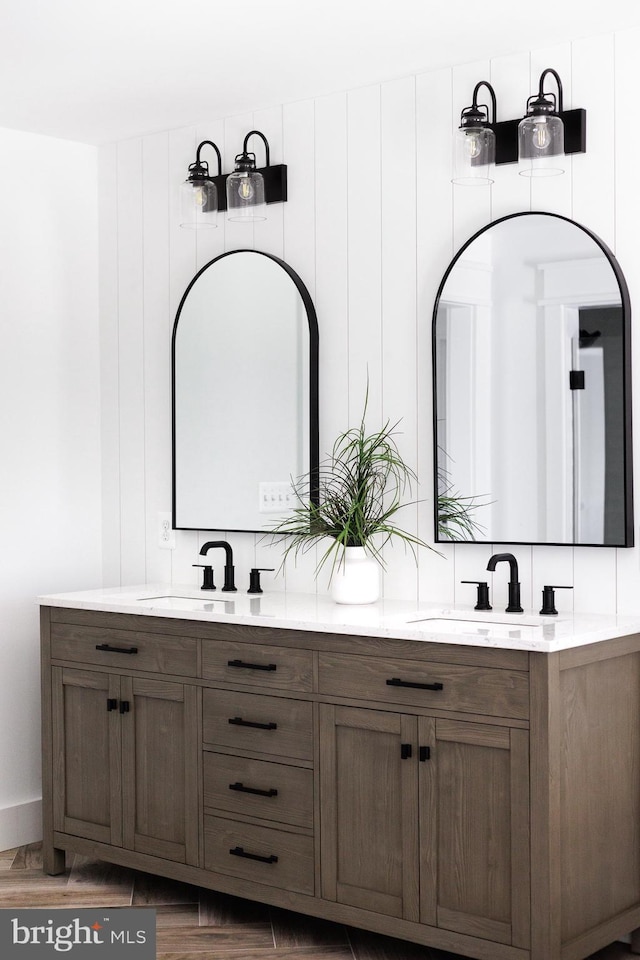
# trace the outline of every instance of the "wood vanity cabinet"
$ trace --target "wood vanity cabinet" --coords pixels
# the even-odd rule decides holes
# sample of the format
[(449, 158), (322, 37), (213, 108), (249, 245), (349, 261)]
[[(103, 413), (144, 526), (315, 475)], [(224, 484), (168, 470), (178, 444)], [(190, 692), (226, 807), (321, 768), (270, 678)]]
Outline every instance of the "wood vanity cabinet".
[(349, 707), (321, 706), (321, 808), (323, 856), (323, 897), (343, 903), (497, 942), (529, 948), (528, 737), (527, 730), (431, 717), (419, 717)]
[[(181, 682), (121, 673), (118, 668), (139, 657), (143, 667), (154, 667), (159, 675), (167, 667), (196, 671), (195, 640), (191, 651), (164, 638), (139, 638), (135, 632), (103, 632), (66, 624), (53, 624), (51, 632), (52, 654), (69, 665), (51, 666), (51, 694), (52, 810), (54, 830), (166, 859), (196, 864), (198, 860), (197, 688)], [(97, 663), (102, 669), (89, 668)]]
[(640, 924), (640, 636), (630, 636), (552, 653), (340, 635), (318, 632), (50, 607), (42, 608), (44, 870), (61, 872), (67, 850), (401, 938), (481, 960), (581, 960)]

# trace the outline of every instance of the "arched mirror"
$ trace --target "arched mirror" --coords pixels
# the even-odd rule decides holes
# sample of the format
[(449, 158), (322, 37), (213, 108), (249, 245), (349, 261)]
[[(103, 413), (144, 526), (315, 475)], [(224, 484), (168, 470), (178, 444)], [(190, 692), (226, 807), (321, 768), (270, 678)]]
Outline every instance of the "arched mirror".
[(464, 245), (448, 267), (438, 291), (433, 318), (433, 333), (436, 541), (474, 540), (479, 542), (633, 546), (631, 419), (630, 303), (626, 282), (614, 255), (594, 233), (567, 218), (545, 212), (509, 215), (483, 228)]
[(285, 262), (269, 254), (241, 249), (215, 258), (192, 279), (181, 301), (174, 325), (172, 347), (173, 457), (173, 526), (178, 529), (237, 531), (264, 531), (288, 511), (292, 479), (318, 470), (318, 325), (313, 303), (301, 279)]

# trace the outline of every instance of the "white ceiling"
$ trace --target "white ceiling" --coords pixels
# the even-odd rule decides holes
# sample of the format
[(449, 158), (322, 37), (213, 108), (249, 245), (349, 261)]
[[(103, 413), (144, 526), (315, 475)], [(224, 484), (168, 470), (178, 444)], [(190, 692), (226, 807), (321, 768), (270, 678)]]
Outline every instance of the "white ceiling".
[(452, 0), (238, 0), (234, 3), (213, 0), (0, 0), (0, 125), (92, 143), (102, 143), (333, 92), (455, 64), (553, 44), (565, 40), (640, 25), (640, 0)]

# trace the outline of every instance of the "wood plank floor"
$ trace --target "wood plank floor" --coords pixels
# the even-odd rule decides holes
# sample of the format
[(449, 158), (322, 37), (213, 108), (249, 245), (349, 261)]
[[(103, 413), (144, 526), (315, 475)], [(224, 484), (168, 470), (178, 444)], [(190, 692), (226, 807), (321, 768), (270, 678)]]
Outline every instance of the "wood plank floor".
[[(157, 911), (157, 960), (465, 960), (455, 955), (297, 914), (109, 864), (68, 854), (66, 873), (57, 877), (43, 875), (40, 844), (32, 844), (0, 853), (0, 907), (24, 906), (35, 907), (129, 906), (154, 907)], [(620, 960), (634, 956), (626, 944), (616, 943), (593, 955), (592, 960)]]

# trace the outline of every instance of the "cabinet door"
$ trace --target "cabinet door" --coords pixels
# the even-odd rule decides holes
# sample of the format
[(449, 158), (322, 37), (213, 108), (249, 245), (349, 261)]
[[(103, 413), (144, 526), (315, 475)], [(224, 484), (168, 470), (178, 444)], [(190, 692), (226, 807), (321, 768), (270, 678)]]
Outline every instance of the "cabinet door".
[(528, 732), (524, 730), (495, 725), (440, 719), (435, 720), (435, 743), (432, 738), (434, 720), (419, 718), (419, 743), (431, 746), (431, 759), (419, 764), (423, 869), (421, 888), (421, 920), (453, 931), (524, 948), (529, 946), (529, 819)]
[(54, 777), (53, 782), (54, 830), (114, 845), (122, 845), (120, 716), (118, 710), (120, 681), (117, 675), (77, 669), (54, 667), (52, 671)]
[(168, 681), (121, 677), (121, 698), (128, 708), (122, 715), (123, 773), (123, 846), (139, 852), (172, 860), (198, 865), (198, 803), (197, 782), (199, 738), (197, 724), (196, 689), (188, 685)]
[[(320, 759), (321, 795), (322, 894), (325, 898), (387, 915), (419, 920), (417, 766), (415, 756), (416, 718), (375, 710), (320, 705)], [(403, 744), (412, 745), (412, 755), (403, 759)]]

